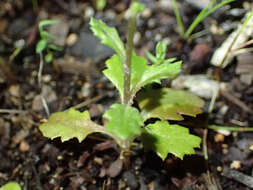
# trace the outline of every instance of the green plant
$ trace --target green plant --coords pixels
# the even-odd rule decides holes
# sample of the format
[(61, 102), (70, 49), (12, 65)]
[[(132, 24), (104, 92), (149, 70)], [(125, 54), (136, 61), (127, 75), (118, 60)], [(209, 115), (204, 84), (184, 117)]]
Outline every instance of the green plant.
[(181, 37), (188, 39), (191, 37), (193, 31), (199, 23), (203, 21), (204, 19), (215, 11), (219, 8), (224, 6), (234, 1), (236, 0), (226, 0), (219, 3), (213, 6), (213, 5), (216, 1), (217, 0), (212, 0), (198, 15), (187, 29), (186, 32), (183, 25), (182, 19), (180, 16), (179, 10), (177, 4), (177, 0), (173, 0), (174, 13), (175, 13), (177, 23), (178, 27), (178, 31)]
[[(116, 53), (106, 61), (107, 68), (103, 71), (104, 75), (112, 82), (117, 89), (120, 95), (121, 103), (114, 104), (104, 113), (103, 118), (107, 120), (105, 126), (99, 125), (91, 120), (88, 111), (80, 112), (72, 108), (66, 112), (59, 112), (52, 114), (47, 121), (39, 126), (39, 128), (43, 135), (52, 139), (59, 137), (64, 141), (75, 138), (80, 142), (93, 133), (102, 133), (111, 137), (120, 146), (120, 159), (127, 160), (134, 140), (139, 137), (146, 148), (155, 151), (162, 159), (166, 158), (169, 152), (182, 159), (185, 154), (194, 154), (194, 148), (199, 147), (202, 140), (198, 137), (190, 134), (188, 129), (176, 124), (171, 124), (166, 120), (184, 120), (181, 114), (195, 116), (200, 113), (204, 103), (201, 99), (194, 95), (184, 91), (174, 90), (168, 88), (154, 89), (144, 87), (153, 83), (160, 83), (162, 79), (171, 79), (177, 76), (181, 70), (181, 61), (175, 61), (175, 58), (170, 59), (166, 59), (166, 44), (161, 42), (156, 45), (156, 55), (148, 54), (154, 64), (147, 64), (147, 60), (143, 57), (137, 56), (133, 49), (133, 38), (136, 26), (136, 18), (138, 13), (144, 8), (142, 4), (135, 2), (130, 5), (130, 14), (126, 47), (122, 42), (115, 28), (110, 27), (100, 20), (90, 19), (91, 31), (100, 39), (102, 43), (112, 48)], [(140, 110), (132, 106), (135, 96), (138, 103)], [(150, 118), (156, 118), (155, 122), (146, 125), (145, 123)], [(145, 88), (141, 92), (137, 94), (142, 88)]]
[(21, 187), (18, 183), (14, 182), (8, 182), (8, 183), (1, 187), (0, 186), (0, 190), (21, 190)]
[[(42, 72), (44, 64), (43, 52), (45, 52), (45, 60), (48, 64), (49, 63), (53, 60), (54, 55), (54, 51), (61, 51), (62, 49), (63, 48), (50, 42), (51, 40), (55, 40), (56, 37), (45, 30), (44, 27), (50, 25), (56, 24), (59, 22), (56, 20), (52, 20), (48, 19), (50, 20), (43, 20), (39, 22), (39, 31), (41, 39), (39, 41), (36, 45), (36, 53), (40, 55), (40, 62), (38, 74), (38, 83), (40, 87), (41, 85), (41, 80)], [(47, 112), (48, 114), (48, 111)]]
[(62, 47), (55, 45), (51, 43), (50, 44), (50, 40), (55, 40), (56, 37), (53, 35), (47, 32), (44, 28), (46, 26), (56, 24), (59, 22), (56, 20), (43, 20), (39, 22), (39, 31), (41, 39), (39, 41), (36, 45), (36, 53), (40, 54), (46, 50), (45, 61), (48, 62), (48, 63), (52, 61), (53, 59), (54, 54), (53, 51), (61, 51), (62, 49)]

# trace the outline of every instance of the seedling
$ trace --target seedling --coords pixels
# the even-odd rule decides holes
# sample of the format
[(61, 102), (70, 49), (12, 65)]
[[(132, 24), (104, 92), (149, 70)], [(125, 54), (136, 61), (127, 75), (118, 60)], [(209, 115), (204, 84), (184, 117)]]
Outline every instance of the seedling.
[(45, 57), (45, 61), (49, 63), (50, 62), (53, 60), (54, 52), (55, 51), (61, 51), (62, 49), (62, 47), (55, 45), (51, 43), (50, 44), (50, 40), (55, 40), (55, 36), (47, 32), (44, 28), (46, 26), (56, 24), (59, 22), (56, 20), (41, 20), (39, 24), (39, 31), (41, 39), (40, 40), (37, 44), (36, 47), (36, 53), (40, 54), (45, 51), (46, 53)]
[[(136, 20), (137, 14), (143, 10), (144, 6), (139, 3), (135, 2), (130, 5), (130, 14), (126, 47), (121, 40), (116, 29), (108, 26), (102, 21), (91, 18), (90, 23), (91, 29), (95, 35), (100, 39), (102, 43), (112, 48), (116, 53), (105, 62), (107, 67), (102, 73), (112, 82), (119, 92), (121, 103), (114, 104), (103, 114), (103, 118), (107, 120), (106, 124), (103, 126), (92, 121), (88, 111), (80, 112), (78, 110), (72, 109), (66, 112), (58, 112), (51, 115), (47, 122), (41, 124), (39, 128), (43, 135), (52, 139), (60, 137), (63, 142), (73, 138), (77, 138), (79, 142), (83, 141), (87, 136), (93, 133), (102, 133), (111, 137), (120, 146), (120, 159), (127, 160), (134, 140), (139, 137), (145, 147), (154, 151), (164, 160), (169, 152), (182, 159), (185, 154), (194, 154), (194, 148), (199, 147), (201, 140), (199, 137), (189, 134), (189, 130), (182, 126), (175, 124), (171, 124), (166, 120), (183, 120), (183, 115), (195, 116), (200, 113), (204, 103), (201, 99), (194, 95), (183, 91), (172, 90), (168, 88), (154, 89), (145, 89), (145, 86), (155, 83), (160, 83), (162, 79), (171, 79), (177, 76), (181, 70), (181, 62), (174, 59), (166, 59), (166, 45), (160, 41), (156, 47), (156, 55), (148, 54), (154, 64), (147, 64), (147, 60), (143, 57), (137, 56), (133, 48), (133, 38), (136, 25)], [(135, 97), (139, 106), (140, 110), (133, 106), (133, 101)], [(156, 121), (151, 123), (146, 120), (156, 117)], [(142, 89), (144, 90), (137, 94)]]
[(56, 37), (45, 30), (44, 27), (50, 25), (56, 24), (59, 22), (56, 20), (41, 20), (39, 24), (39, 31), (41, 39), (40, 40), (36, 45), (36, 53), (40, 55), (40, 62), (38, 74), (38, 82), (40, 87), (41, 85), (41, 79), (42, 71), (44, 64), (43, 52), (45, 52), (45, 60), (48, 64), (49, 63), (53, 60), (54, 55), (54, 51), (61, 51), (62, 49), (62, 47), (50, 43), (50, 40), (54, 40)]
[(181, 37), (185, 38), (186, 39), (190, 39), (192, 35), (192, 33), (199, 23), (201, 22), (208, 16), (214, 12), (218, 9), (234, 1), (236, 0), (226, 0), (219, 3), (213, 6), (213, 5), (216, 1), (217, 0), (212, 0), (198, 15), (191, 24), (185, 32), (185, 30), (183, 24), (182, 19), (180, 16), (179, 10), (177, 4), (177, 0), (173, 0), (173, 5), (178, 27), (178, 31)]

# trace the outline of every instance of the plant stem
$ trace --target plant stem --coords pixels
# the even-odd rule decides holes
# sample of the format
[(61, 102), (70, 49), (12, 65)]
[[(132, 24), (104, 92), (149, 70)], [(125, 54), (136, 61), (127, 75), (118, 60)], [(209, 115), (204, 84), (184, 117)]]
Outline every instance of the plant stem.
[(42, 53), (38, 54), (40, 55), (40, 61), (38, 75), (37, 74), (38, 84), (41, 89), (41, 84), (42, 72), (44, 64), (44, 61)]
[[(124, 98), (123, 103), (128, 105), (132, 104), (131, 99), (130, 85), (131, 83), (131, 61), (133, 49), (133, 40), (136, 27), (136, 21), (137, 13), (135, 12), (131, 12), (130, 15), (128, 27), (127, 37), (126, 52), (126, 57), (125, 61), (123, 65), (124, 77)], [(132, 4), (134, 1), (136, 0), (132, 0)]]

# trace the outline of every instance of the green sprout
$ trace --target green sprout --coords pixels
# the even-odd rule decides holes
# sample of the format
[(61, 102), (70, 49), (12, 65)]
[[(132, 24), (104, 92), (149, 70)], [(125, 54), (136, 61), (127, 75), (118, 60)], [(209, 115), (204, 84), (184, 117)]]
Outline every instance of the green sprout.
[[(103, 44), (108, 46), (114, 50), (115, 54), (106, 61), (106, 68), (103, 73), (113, 84), (117, 89), (122, 103), (115, 103), (103, 114), (103, 118), (108, 121), (104, 126), (96, 123), (91, 119), (88, 111), (81, 112), (74, 109), (70, 109), (65, 112), (61, 112), (53, 113), (46, 122), (43, 123), (38, 127), (44, 136), (52, 139), (60, 137), (63, 142), (73, 138), (77, 138), (79, 142), (83, 141), (87, 136), (93, 133), (101, 133), (111, 137), (118, 144), (120, 154), (119, 158), (128, 163), (130, 151), (135, 139), (139, 137), (145, 148), (152, 150), (164, 160), (167, 156), (170, 153), (182, 159), (187, 154), (195, 154), (194, 148), (200, 147), (201, 138), (189, 133), (189, 129), (176, 124), (170, 124), (167, 120), (174, 120), (178, 121), (184, 119), (182, 115), (186, 115), (194, 117), (202, 112), (201, 108), (204, 106), (203, 100), (196, 96), (187, 92), (179, 90), (173, 90), (169, 88), (154, 89), (145, 87), (154, 83), (160, 83), (164, 79), (174, 79), (181, 71), (181, 66), (182, 62), (175, 59), (166, 59), (166, 44), (159, 42), (156, 47), (156, 55), (148, 54), (153, 64), (149, 64), (146, 58), (136, 55), (133, 46), (133, 38), (136, 27), (136, 19), (138, 14), (144, 9), (143, 5), (137, 2), (133, 2), (130, 7), (130, 13), (126, 45), (122, 42), (116, 29), (107, 25), (102, 21), (91, 18), (90, 25), (94, 35), (100, 39)], [(156, 118), (155, 122), (146, 124), (149, 118)], [(139, 109), (135, 108), (133, 104), (134, 99), (137, 101)]]
[(62, 47), (55, 45), (51, 43), (50, 44), (50, 40), (55, 40), (56, 37), (53, 35), (47, 32), (44, 28), (46, 26), (56, 24), (60, 22), (56, 20), (43, 20), (39, 22), (39, 31), (41, 39), (39, 41), (36, 45), (36, 53), (39, 54), (40, 54), (45, 51), (46, 52), (45, 59), (46, 62), (49, 63), (53, 60), (54, 52), (55, 51), (62, 51)]
[(236, 0), (226, 0), (219, 3), (213, 6), (213, 5), (216, 1), (217, 0), (212, 0), (198, 15), (187, 29), (186, 31), (185, 31), (181, 16), (180, 15), (179, 10), (177, 4), (177, 0), (173, 0), (174, 13), (175, 13), (178, 29), (180, 36), (186, 39), (190, 39), (194, 30), (198, 25), (201, 22), (208, 16), (214, 12), (218, 9)]

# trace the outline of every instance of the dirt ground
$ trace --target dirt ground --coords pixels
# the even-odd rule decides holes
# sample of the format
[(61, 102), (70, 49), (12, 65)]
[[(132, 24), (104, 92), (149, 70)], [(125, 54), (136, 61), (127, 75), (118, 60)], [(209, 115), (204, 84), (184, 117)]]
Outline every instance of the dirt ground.
[[(0, 187), (10, 181), (17, 181), (24, 190), (70, 190), (74, 189), (87, 190), (115, 190), (119, 189), (138, 190), (245, 190), (253, 188), (253, 136), (248, 127), (253, 126), (253, 88), (252, 84), (253, 72), (253, 53), (248, 51), (235, 57), (226, 68), (215, 67), (210, 62), (212, 55), (236, 28), (248, 10), (253, 8), (252, 0), (238, 0), (218, 10), (206, 19), (193, 31), (202, 33), (190, 41), (182, 40), (177, 31), (177, 25), (172, 6), (171, 0), (141, 0), (147, 7), (138, 19), (137, 30), (134, 41), (136, 52), (140, 55), (145, 55), (145, 49), (154, 52), (155, 44), (161, 40), (168, 42), (168, 57), (176, 57), (183, 62), (183, 70), (180, 76), (195, 76), (200, 75), (219, 82), (225, 85), (216, 99), (212, 112), (208, 114), (208, 108), (211, 103), (210, 94), (203, 98), (206, 103), (204, 113), (195, 118), (187, 117), (181, 124), (190, 128), (191, 132), (201, 137), (204, 147), (207, 147), (208, 160), (205, 160), (202, 149), (196, 150), (196, 154), (192, 156), (186, 156), (183, 161), (170, 155), (163, 161), (154, 153), (143, 150), (141, 145), (133, 147), (130, 168), (124, 168), (118, 160), (118, 147), (108, 137), (99, 135), (91, 135), (84, 142), (80, 143), (75, 139), (61, 144), (60, 139), (50, 140), (42, 136), (38, 128), (42, 119), (48, 117), (41, 99), (42, 94), (51, 113), (74, 107), (82, 111), (89, 110), (92, 119), (98, 123), (102, 122), (101, 115), (112, 103), (119, 102), (119, 96), (110, 82), (100, 73), (105, 67), (104, 61), (113, 54), (111, 49), (101, 45), (98, 39), (94, 37), (89, 29), (89, 20), (91, 16), (101, 19), (109, 25), (117, 28), (122, 40), (126, 40), (127, 22), (124, 15), (129, 5), (129, 0), (108, 0), (105, 8), (101, 11), (96, 10), (95, 1), (69, 0), (0, 0)], [(64, 51), (56, 52), (52, 63), (44, 64), (41, 88), (38, 84), (37, 76), (39, 68), (40, 58), (35, 51), (36, 44), (40, 38), (38, 30), (38, 22), (44, 19), (56, 19), (61, 22), (55, 27), (49, 27), (48, 31), (57, 36), (55, 43), (64, 47)], [(199, 11), (210, 1), (178, 0), (179, 7), (185, 26), (189, 26)], [(241, 131), (217, 131), (206, 128), (211, 125), (232, 126), (239, 126)], [(171, 81), (163, 81), (162, 86), (171, 86)], [(252, 43), (246, 46), (252, 48)], [(200, 87), (199, 91), (205, 90)]]

